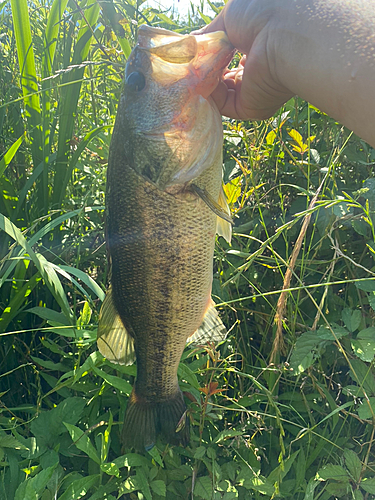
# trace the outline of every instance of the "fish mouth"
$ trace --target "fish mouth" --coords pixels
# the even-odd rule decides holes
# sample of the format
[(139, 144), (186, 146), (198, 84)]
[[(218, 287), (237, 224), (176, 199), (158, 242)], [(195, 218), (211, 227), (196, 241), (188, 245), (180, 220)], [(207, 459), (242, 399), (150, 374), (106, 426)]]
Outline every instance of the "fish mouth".
[(160, 28), (156, 28), (143, 25), (139, 30), (137, 47), (139, 51), (149, 53), (152, 66), (152, 77), (161, 83), (165, 84), (185, 78), (189, 81), (189, 86), (197, 89), (197, 93), (207, 98), (217, 85), (223, 72), (233, 57), (235, 49), (224, 32), (220, 31), (202, 34), (182, 35)]

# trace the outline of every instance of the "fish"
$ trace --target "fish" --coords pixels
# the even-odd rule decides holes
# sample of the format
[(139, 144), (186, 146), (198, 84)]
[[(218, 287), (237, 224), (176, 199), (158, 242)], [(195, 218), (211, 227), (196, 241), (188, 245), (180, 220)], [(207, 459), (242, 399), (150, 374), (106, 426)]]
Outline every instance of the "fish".
[(210, 96), (231, 59), (234, 49), (224, 32), (190, 35), (182, 35), (160, 28), (141, 26), (138, 32), (138, 41), (127, 62), (123, 90), (120, 99), (109, 152), (106, 194), (106, 244), (111, 271), (110, 284), (99, 315), (97, 346), (102, 355), (111, 362), (129, 366), (136, 358), (137, 375), (126, 409), (122, 434), (124, 449), (151, 450), (160, 434), (170, 444), (187, 446), (190, 432), (184, 399), (178, 383), (177, 372), (180, 359), (186, 344), (226, 338), (226, 330), (211, 298), (214, 247), (217, 232), (229, 241), (231, 233), (230, 211), (222, 189), (222, 125), (221, 116)]

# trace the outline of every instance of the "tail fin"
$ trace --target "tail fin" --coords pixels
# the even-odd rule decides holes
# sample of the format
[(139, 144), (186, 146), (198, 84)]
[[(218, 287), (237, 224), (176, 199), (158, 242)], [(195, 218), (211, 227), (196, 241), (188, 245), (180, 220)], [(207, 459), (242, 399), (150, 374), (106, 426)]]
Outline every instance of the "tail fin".
[(122, 440), (125, 448), (134, 448), (138, 451), (150, 450), (155, 444), (158, 435), (162, 434), (167, 441), (171, 444), (186, 446), (189, 440), (189, 424), (185, 416), (186, 406), (184, 402), (182, 393), (180, 391), (174, 396), (163, 402), (147, 402), (138, 397), (133, 389), (132, 393), (128, 402), (122, 434)]

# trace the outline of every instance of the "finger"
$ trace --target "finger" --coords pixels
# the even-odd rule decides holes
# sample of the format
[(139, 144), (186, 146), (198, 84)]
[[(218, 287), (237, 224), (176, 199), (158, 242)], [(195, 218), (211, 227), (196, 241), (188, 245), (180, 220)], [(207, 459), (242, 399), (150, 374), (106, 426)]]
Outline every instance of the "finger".
[(235, 106), (238, 114), (242, 116), (247, 116), (247, 119), (265, 119), (270, 117), (286, 102), (293, 96), (293, 93), (272, 78), (267, 58), (257, 53), (257, 49), (253, 49), (247, 57), (243, 71), (236, 78), (236, 87)]

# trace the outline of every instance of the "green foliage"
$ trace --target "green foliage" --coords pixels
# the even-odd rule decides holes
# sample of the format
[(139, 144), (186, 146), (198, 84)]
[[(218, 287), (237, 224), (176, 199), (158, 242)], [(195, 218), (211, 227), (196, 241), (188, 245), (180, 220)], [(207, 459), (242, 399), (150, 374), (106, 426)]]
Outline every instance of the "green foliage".
[[(297, 500), (368, 499), (375, 495), (375, 463), (373, 454), (375, 406), (375, 264), (375, 151), (317, 109), (298, 99), (290, 100), (275, 118), (263, 123), (224, 121), (224, 187), (235, 221), (232, 245), (218, 238), (212, 294), (231, 333), (221, 346), (185, 351), (179, 370), (180, 385), (186, 396), (192, 439), (187, 449), (167, 446), (161, 441), (144, 456), (121, 449), (120, 438), (123, 419), (136, 368), (112, 365), (96, 351), (96, 327), (107, 278), (104, 243), (104, 209), (105, 167), (125, 60), (136, 40), (138, 26), (145, 22), (185, 33), (207, 22), (223, 7), (217, 2), (192, 6), (187, 19), (180, 19), (171, 12), (149, 8), (139, 1), (52, 0), (34, 3), (13, 0), (1, 3), (0, 126), (0, 499), (145, 499), (246, 499), (281, 498)], [(288, 299), (282, 319), (286, 350), (271, 361), (270, 356), (275, 333), (275, 313), (288, 264), (306, 214), (312, 215), (287, 291)], [(320, 185), (320, 192), (314, 207), (308, 205)]]

